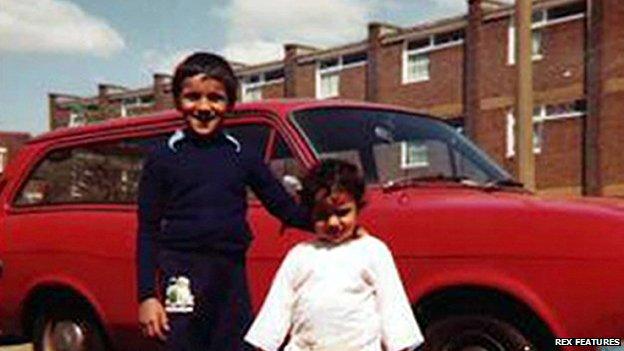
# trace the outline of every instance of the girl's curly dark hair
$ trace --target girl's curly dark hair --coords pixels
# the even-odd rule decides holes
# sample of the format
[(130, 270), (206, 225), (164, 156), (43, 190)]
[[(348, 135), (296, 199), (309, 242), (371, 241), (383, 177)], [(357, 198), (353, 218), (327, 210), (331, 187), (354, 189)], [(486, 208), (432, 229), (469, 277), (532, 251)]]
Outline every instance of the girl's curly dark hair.
[[(327, 159), (312, 168), (303, 181), (303, 188), (300, 194), (303, 205), (310, 209), (314, 208), (317, 203), (336, 191), (343, 191), (351, 195), (360, 210), (365, 204), (364, 198), (365, 190), (365, 182), (357, 167), (353, 164), (348, 162), (336, 159)], [(320, 190), (324, 192), (319, 194)]]

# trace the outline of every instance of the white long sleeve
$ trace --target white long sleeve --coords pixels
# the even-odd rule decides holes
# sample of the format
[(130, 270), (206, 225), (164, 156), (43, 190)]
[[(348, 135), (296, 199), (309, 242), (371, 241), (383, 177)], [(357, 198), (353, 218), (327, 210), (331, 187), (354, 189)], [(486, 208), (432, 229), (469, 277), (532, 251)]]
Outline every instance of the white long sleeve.
[(420, 345), (425, 340), (417, 324), (390, 251), (385, 245), (379, 247), (377, 254), (374, 258), (375, 264), (373, 264), (374, 275), (377, 298), (377, 304), (381, 319), (382, 342), (388, 351), (397, 351), (407, 349), (412, 349)]

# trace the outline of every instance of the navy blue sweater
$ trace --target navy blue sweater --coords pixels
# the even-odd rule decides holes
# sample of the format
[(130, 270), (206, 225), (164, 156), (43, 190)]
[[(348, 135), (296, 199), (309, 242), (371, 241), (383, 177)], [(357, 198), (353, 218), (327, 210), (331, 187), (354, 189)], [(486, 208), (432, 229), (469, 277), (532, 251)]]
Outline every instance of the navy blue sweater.
[(292, 226), (309, 229), (310, 223), (308, 212), (296, 204), (260, 158), (258, 150), (249, 150), (232, 137), (220, 132), (209, 138), (200, 137), (188, 130), (183, 133), (177, 132), (168, 142), (158, 146), (147, 156), (139, 185), (138, 208), (137, 260), (139, 301), (155, 295), (155, 281), (157, 264), (156, 253), (159, 248), (190, 252), (222, 252), (228, 254), (242, 255), (248, 247), (252, 238), (249, 226), (246, 220), (247, 204), (246, 185), (251, 188), (271, 214)]

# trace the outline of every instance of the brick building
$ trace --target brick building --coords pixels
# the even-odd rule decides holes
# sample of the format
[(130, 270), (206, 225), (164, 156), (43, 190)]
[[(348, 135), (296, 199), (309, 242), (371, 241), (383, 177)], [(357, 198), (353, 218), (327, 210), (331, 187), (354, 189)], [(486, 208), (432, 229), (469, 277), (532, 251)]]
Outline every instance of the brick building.
[(0, 132), (0, 174), (2, 174), (9, 161), (14, 157), (17, 152), (27, 140), (31, 138), (30, 134), (26, 133), (14, 132)]
[[(397, 104), (440, 116), (465, 127), (470, 137), (496, 160), (510, 171), (516, 173), (514, 129), (514, 110), (516, 82), (514, 20), (514, 7), (502, 5), (494, 6), (495, 1), (468, 0), (469, 10), (467, 15), (404, 28), (380, 23), (370, 23), (366, 40), (327, 49), (322, 49), (296, 44), (284, 44), (284, 60), (250, 66), (236, 64), (235, 69), (241, 80), (240, 95), (242, 101), (281, 97), (342, 98)], [(534, 102), (534, 150), (536, 157), (536, 181), (539, 192), (557, 194), (624, 195), (624, 158), (619, 150), (623, 148), (624, 117), (624, 58), (624, 2), (617, 0), (539, 0), (534, 3), (533, 24)], [(155, 74), (153, 86), (135, 90), (100, 84), (98, 96), (86, 98), (50, 94), (50, 127), (72, 126), (108, 118), (138, 114), (172, 107), (169, 75)]]

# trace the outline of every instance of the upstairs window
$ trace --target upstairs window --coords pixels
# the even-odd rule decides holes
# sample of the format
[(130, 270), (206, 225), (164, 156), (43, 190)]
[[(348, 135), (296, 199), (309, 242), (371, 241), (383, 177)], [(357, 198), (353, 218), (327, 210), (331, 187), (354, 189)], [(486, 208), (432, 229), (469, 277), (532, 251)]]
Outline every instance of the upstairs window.
[(317, 77), (317, 98), (321, 99), (335, 97), (339, 96), (340, 70), (340, 60), (336, 58), (321, 60), (318, 64)]
[(316, 97), (320, 99), (335, 97), (339, 96), (340, 80), (340, 72), (344, 69), (355, 67), (366, 64), (368, 58), (366, 51), (361, 51), (342, 55), (342, 56), (319, 60), (317, 64), (316, 87)]
[[(538, 154), (542, 152), (544, 141), (544, 124), (548, 121), (579, 117), (584, 115), (586, 110), (586, 104), (584, 100), (578, 100), (569, 102), (549, 104), (535, 106), (533, 113), (533, 145), (534, 153)], [(508, 158), (515, 156), (515, 128), (516, 120), (512, 110), (507, 113), (507, 146), (506, 155)]]
[[(583, 18), (585, 15), (586, 9), (585, 2), (570, 4), (544, 9), (535, 10), (532, 15), (532, 54), (533, 60), (538, 60), (542, 58), (544, 54), (542, 42), (543, 28), (548, 26)], [(516, 60), (515, 56), (516, 44), (514, 18), (512, 15), (510, 22), (508, 33), (508, 64), (513, 65)]]
[(430, 52), (462, 44), (464, 39), (464, 30), (456, 30), (447, 32), (439, 33), (423, 38), (407, 41), (404, 44), (403, 58), (402, 81), (405, 84), (426, 81), (430, 79)]
[(8, 163), (8, 149), (5, 147), (0, 147), (0, 173), (3, 173), (7, 163)]
[(242, 92), (241, 101), (246, 102), (257, 101), (263, 99), (262, 90), (266, 85), (282, 82), (284, 78), (284, 72), (282, 68), (272, 70), (256, 74), (246, 76), (241, 79), (242, 82), (241, 87)]
[(429, 55), (425, 53), (426, 54), (409, 54), (407, 59), (406, 78), (406, 82), (415, 82), (426, 81), (430, 79), (430, 64)]

